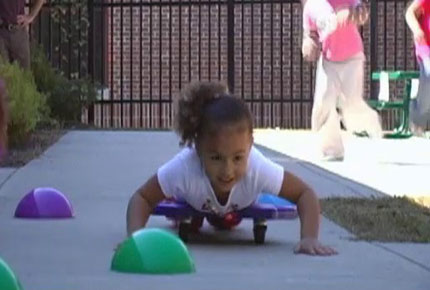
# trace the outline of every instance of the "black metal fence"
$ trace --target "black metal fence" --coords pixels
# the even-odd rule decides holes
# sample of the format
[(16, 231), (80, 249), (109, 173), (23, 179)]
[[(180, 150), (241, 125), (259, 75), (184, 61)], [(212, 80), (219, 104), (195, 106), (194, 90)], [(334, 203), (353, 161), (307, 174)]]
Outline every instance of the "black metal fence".
[[(194, 80), (224, 80), (236, 96), (243, 98), (253, 111), (256, 127), (309, 128), (314, 82), (312, 65), (302, 60), (301, 51), (302, 12), (300, 0), (94, 0), (83, 1), (69, 0), (60, 1), (48, 0), (40, 17), (33, 27), (33, 36), (44, 48), (53, 64), (64, 71), (70, 77), (80, 77), (88, 74), (98, 83), (102, 84), (98, 101), (83, 113), (83, 121), (103, 127), (169, 128), (172, 120), (172, 99), (185, 85)], [(367, 58), (365, 91), (367, 97), (376, 98), (377, 88), (370, 81), (370, 72), (381, 69), (415, 69), (416, 65), (411, 34), (405, 25), (404, 14), (407, 0), (383, 1), (371, 1), (371, 21), (361, 29)], [(395, 88), (400, 91), (402, 84)], [(55, 9), (57, 17), (53, 17)]]

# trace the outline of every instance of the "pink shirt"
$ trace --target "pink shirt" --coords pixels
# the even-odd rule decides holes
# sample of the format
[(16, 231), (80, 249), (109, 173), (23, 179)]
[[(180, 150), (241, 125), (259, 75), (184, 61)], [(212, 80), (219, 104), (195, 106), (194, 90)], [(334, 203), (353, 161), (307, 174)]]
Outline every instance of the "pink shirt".
[(344, 61), (354, 56), (363, 51), (363, 46), (361, 37), (356, 24), (348, 24), (343, 27), (336, 28), (335, 10), (342, 6), (354, 6), (359, 4), (359, 0), (308, 0), (305, 4), (303, 12), (303, 26), (304, 32), (315, 31), (318, 33), (320, 42), (322, 43), (322, 54), (325, 59), (332, 61)]
[(429, 57), (430, 55), (430, 0), (415, 0), (422, 9), (422, 14), (420, 18), (418, 19), (420, 26), (423, 31), (425, 35), (425, 40), (422, 42), (415, 42), (416, 54), (418, 58), (419, 59), (423, 59), (425, 57)]

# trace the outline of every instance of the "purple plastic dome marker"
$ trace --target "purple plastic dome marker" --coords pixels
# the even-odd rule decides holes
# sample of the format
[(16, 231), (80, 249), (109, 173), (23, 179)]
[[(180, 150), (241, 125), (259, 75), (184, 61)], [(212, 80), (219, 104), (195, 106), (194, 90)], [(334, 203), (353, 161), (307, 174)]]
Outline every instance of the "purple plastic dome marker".
[(70, 203), (66, 197), (59, 191), (53, 188), (43, 187), (39, 187), (41, 188), (36, 188), (31, 191), (21, 200), (16, 209), (15, 213), (15, 217), (26, 218), (68, 218), (73, 217), (73, 209)]
[(15, 213), (15, 217), (38, 217), (39, 215), (38, 207), (37, 207), (33, 192), (35, 191), (33, 189), (32, 191), (24, 196), (19, 203), (16, 209)]

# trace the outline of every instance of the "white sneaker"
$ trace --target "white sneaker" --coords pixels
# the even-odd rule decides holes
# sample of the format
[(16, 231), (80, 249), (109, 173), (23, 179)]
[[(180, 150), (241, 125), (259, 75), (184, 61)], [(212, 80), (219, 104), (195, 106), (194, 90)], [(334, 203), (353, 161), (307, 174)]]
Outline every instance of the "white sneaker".
[(327, 150), (322, 152), (322, 156), (321, 161), (342, 161), (344, 160), (344, 156), (343, 152), (333, 152), (336, 150)]
[(321, 159), (321, 161), (326, 162), (326, 161), (331, 162), (340, 162), (344, 160), (344, 156), (338, 156), (324, 155)]
[(425, 131), (423, 127), (416, 125), (412, 122), (410, 122), (409, 126), (411, 131), (414, 136), (419, 137), (426, 137)]

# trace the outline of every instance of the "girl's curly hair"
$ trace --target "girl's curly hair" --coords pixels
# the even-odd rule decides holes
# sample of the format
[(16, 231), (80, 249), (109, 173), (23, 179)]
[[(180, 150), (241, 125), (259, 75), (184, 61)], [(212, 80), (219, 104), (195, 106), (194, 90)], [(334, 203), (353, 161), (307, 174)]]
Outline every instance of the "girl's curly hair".
[(221, 125), (234, 123), (242, 121), (246, 121), (251, 133), (252, 131), (252, 119), (251, 114), (243, 101), (230, 95), (225, 84), (218, 82), (194, 82), (184, 89), (181, 93), (175, 104), (175, 118), (174, 125), (176, 133), (181, 137), (180, 146), (191, 146), (196, 143), (197, 139), (204, 134), (212, 130), (217, 130)]

